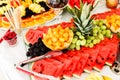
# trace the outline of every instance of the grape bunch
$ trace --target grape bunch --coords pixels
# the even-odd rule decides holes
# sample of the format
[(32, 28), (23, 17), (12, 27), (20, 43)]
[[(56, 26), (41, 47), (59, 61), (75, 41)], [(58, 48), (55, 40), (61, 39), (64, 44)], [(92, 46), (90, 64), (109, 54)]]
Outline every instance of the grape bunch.
[(112, 37), (112, 33), (111, 30), (109, 30), (105, 24), (106, 23), (102, 20), (94, 20), (94, 22), (93, 22), (95, 26), (92, 30), (90, 35), (86, 37), (86, 45), (84, 46), (88, 47), (92, 47), (97, 44), (101, 42), (102, 39), (103, 41), (105, 37), (110, 38)]
[(77, 30), (73, 30), (74, 34), (74, 35), (71, 45), (70, 44), (69, 49), (74, 50), (72, 49), (80, 50), (80, 47), (83, 46), (92, 48), (93, 46), (101, 42), (102, 39), (103, 41), (105, 37), (110, 38), (112, 37), (112, 33), (111, 30), (109, 30), (105, 24), (106, 23), (102, 20), (95, 20), (93, 21), (94, 25), (94, 26), (92, 30), (89, 35), (85, 36), (82, 35), (81, 32), (80, 32)]
[(28, 57), (33, 58), (34, 57), (43, 55), (49, 51), (50, 51), (50, 49), (46, 47), (43, 43), (41, 38), (39, 38), (37, 42), (32, 45), (33, 44), (29, 44), (29, 48), (30, 47), (27, 52), (26, 55)]
[(84, 36), (78, 31), (72, 31), (74, 32), (74, 36), (72, 41), (69, 47), (69, 49), (71, 49), (74, 50), (72, 49), (80, 50), (81, 45), (82, 46), (85, 46), (86, 42), (85, 36)]

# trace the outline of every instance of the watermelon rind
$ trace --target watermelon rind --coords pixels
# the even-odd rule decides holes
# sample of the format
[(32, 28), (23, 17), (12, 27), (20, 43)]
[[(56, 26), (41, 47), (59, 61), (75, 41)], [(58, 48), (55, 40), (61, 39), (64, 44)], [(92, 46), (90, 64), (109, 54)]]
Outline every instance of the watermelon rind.
[(86, 69), (84, 69), (85, 72), (90, 73), (92, 72)]
[(112, 64), (108, 62), (105, 62), (106, 65), (111, 66), (112, 66)]
[(64, 75), (63, 78), (67, 80), (68, 80), (72, 79), (69, 77)]
[(29, 45), (29, 43), (26, 38), (26, 35), (29, 30), (27, 30), (24, 35), (23, 37), (24, 41), (27, 46)]
[(80, 78), (80, 76), (76, 74), (74, 74), (72, 75), (76, 78)]
[(96, 67), (93, 67), (93, 69), (99, 72), (102, 71)]
[[(30, 76), (31, 80), (36, 80), (34, 76)], [(35, 62), (31, 63), (30, 68), (31, 70), (32, 68), (34, 63)], [(58, 76), (57, 80), (61, 80)]]

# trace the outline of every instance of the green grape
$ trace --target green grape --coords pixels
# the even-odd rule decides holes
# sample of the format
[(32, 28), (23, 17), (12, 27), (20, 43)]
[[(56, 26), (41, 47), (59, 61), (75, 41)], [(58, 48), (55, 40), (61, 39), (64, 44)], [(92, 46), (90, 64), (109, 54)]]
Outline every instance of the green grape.
[(76, 35), (81, 36), (81, 33), (77, 31), (76, 34)]
[(102, 41), (104, 38), (103, 34), (98, 34), (98, 36)]
[(99, 22), (98, 20), (93, 20), (93, 24), (97, 25)]
[(70, 49), (74, 49), (76, 46), (73, 42), (69, 47)]
[(93, 34), (97, 34), (98, 32), (98, 30), (97, 29), (93, 29)]
[(101, 40), (100, 39), (96, 39), (98, 44), (99, 43), (100, 43)]
[(80, 46), (77, 46), (76, 44), (76, 50), (80, 50)]
[(80, 46), (81, 42), (81, 40), (77, 40), (76, 45), (76, 46)]
[(96, 38), (94, 36), (90, 36), (90, 39), (93, 40)]
[(98, 25), (101, 26), (103, 26), (103, 20), (99, 20), (99, 21)]
[(89, 45), (90, 44), (85, 44), (85, 47), (88, 47)]
[(92, 40), (88, 39), (87, 38), (86, 43), (88, 43), (88, 44), (92, 42)]
[(94, 45), (95, 44), (91, 43), (89, 45), (90, 48), (94, 47)]
[(92, 35), (95, 37), (98, 36), (97, 33)]
[(93, 42), (93, 44), (97, 44), (98, 40), (97, 42), (97, 39), (94, 39)]
[(81, 35), (80, 37), (79, 35), (79, 39), (85, 39), (85, 37)]
[(100, 29), (98, 33), (98, 34), (102, 34), (102, 30)]
[(78, 37), (74, 37), (72, 41), (72, 43), (76, 43), (78, 39)]
[(103, 25), (100, 27), (102, 30), (106, 30), (107, 29), (105, 25)]
[(105, 36), (107, 37), (111, 37), (111, 31), (110, 30), (106, 30), (106, 35)]
[(120, 32), (117, 33), (117, 34), (120, 39)]
[(105, 35), (106, 35), (106, 30), (102, 30), (102, 34)]
[(82, 41), (81, 39), (81, 44), (83, 47), (86, 43), (86, 40), (84, 39)]

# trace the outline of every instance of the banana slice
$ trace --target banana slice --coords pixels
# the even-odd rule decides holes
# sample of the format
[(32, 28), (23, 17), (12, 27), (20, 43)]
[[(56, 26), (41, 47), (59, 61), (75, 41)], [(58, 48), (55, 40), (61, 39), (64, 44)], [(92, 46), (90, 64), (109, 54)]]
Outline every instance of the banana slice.
[(103, 75), (103, 79), (106, 80), (113, 80), (113, 79), (107, 76)]

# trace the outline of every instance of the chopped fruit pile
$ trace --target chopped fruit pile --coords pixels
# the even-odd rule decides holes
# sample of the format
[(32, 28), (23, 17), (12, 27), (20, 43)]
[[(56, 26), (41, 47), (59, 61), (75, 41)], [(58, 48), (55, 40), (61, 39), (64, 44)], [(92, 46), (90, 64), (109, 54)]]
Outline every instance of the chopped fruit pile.
[[(62, 22), (62, 23), (49, 26), (44, 26), (42, 27), (40, 26), (35, 29), (30, 29), (26, 32), (24, 36), (24, 40), (27, 45), (32, 44), (33, 44), (38, 41), (39, 38), (43, 38), (43, 33), (47, 33), (49, 28), (55, 28), (59, 25), (63, 28), (67, 28), (68, 27), (69, 28), (74, 27), (74, 23), (72, 22)], [(58, 35), (57, 33), (56, 35)]]
[(116, 33), (119, 32), (120, 32), (120, 15), (112, 14), (114, 15), (108, 16), (106, 18), (106, 23), (107, 27), (111, 29), (112, 31)]
[[(95, 67), (95, 70), (99, 70), (100, 72), (104, 66), (106, 62), (110, 64), (112, 64), (115, 60), (117, 54), (116, 54), (118, 47), (118, 40), (116, 36), (114, 35), (111, 39), (107, 38), (105, 39), (97, 45), (92, 48), (84, 47), (83, 47), (79, 50), (69, 50), (63, 54), (58, 56), (53, 57), (40, 60), (37, 61), (33, 63), (32, 68), (33, 71), (44, 74), (50, 75), (60, 79), (62, 78), (69, 79), (73, 76), (77, 77), (78, 78), (79, 78), (83, 71), (90, 72), (92, 71), (93, 67)], [(105, 54), (102, 53), (107, 53)]]
[(4, 12), (10, 9), (12, 7), (10, 6), (17, 8), (15, 7), (20, 7), (21, 9), (22, 25), (21, 27), (24, 28), (32, 27), (32, 26), (44, 24), (46, 22), (52, 19), (57, 15), (55, 14), (53, 9), (48, 7), (46, 4), (46, 0), (22, 0), (19, 2), (18, 2), (19, 0), (11, 0), (10, 3), (6, 1), (0, 1), (0, 21), (1, 25), (0, 23), (0, 28), (8, 28), (10, 27), (10, 23), (9, 22), (4, 15)]
[(53, 28), (49, 28), (48, 32), (46, 33), (48, 34), (44, 34), (43, 37), (43, 41), (46, 46), (52, 50), (61, 50), (66, 48), (69, 47), (69, 46), (71, 42), (73, 37), (73, 34), (72, 29), (71, 31), (68, 27), (64, 28), (60, 25), (56, 26), (58, 27), (51, 29)]
[(41, 38), (39, 38), (37, 42), (33, 44), (29, 44), (29, 48), (30, 47), (28, 50), (26, 56), (27, 54), (27, 57), (33, 58), (34, 57), (43, 55), (49, 51), (50, 51), (50, 49), (46, 47), (43, 43)]
[(119, 15), (120, 15), (120, 8), (116, 8), (118, 9), (113, 9), (109, 11), (107, 11), (103, 13), (99, 13), (92, 15), (92, 18), (97, 19), (106, 19), (107, 16), (110, 16), (114, 14)]

